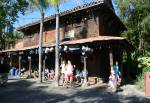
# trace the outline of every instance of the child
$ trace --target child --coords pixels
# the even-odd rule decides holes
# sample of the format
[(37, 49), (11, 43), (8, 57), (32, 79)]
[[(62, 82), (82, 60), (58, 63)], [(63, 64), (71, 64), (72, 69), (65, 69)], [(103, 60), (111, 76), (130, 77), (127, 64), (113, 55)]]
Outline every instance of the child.
[(65, 61), (62, 61), (62, 63), (60, 67), (61, 67), (61, 75), (62, 81), (64, 84), (65, 78), (66, 66)]
[(116, 84), (117, 82), (115, 77), (115, 73), (113, 69), (112, 68), (111, 73), (109, 77), (109, 81), (108, 84), (112, 90), (112, 91), (116, 91)]
[(53, 69), (51, 70), (50, 71), (50, 79), (53, 80), (55, 75), (55, 73)]

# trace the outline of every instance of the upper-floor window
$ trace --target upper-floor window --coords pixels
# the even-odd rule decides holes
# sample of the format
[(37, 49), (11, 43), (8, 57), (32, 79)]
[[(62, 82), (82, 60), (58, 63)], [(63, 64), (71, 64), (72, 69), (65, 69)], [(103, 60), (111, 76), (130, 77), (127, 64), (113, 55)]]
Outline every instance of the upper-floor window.
[(72, 30), (67, 30), (69, 31), (65, 32), (65, 38), (70, 38), (70, 39), (75, 37), (75, 30), (74, 29), (70, 29)]

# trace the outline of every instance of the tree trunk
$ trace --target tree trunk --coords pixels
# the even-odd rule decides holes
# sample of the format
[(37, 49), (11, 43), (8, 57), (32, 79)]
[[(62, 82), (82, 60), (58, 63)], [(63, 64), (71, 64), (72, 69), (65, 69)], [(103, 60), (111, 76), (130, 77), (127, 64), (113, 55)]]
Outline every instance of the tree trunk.
[(40, 28), (39, 39), (39, 82), (42, 83), (42, 44), (43, 40), (42, 42), (43, 38), (43, 28), (44, 16), (44, 12), (42, 8), (40, 12), (41, 12)]
[(143, 32), (140, 32), (139, 41), (139, 47), (138, 47), (140, 54), (143, 53), (144, 49), (144, 41), (143, 34), (144, 36)]
[(56, 33), (55, 37), (56, 35), (56, 40), (55, 53), (55, 78), (56, 86), (60, 85), (59, 84), (59, 35), (60, 37), (59, 32), (59, 5), (57, 5), (56, 18)]

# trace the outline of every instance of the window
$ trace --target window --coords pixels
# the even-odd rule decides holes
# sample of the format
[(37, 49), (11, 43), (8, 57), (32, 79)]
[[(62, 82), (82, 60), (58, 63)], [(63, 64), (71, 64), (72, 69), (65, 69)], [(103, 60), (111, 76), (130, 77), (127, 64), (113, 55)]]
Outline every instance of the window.
[(74, 29), (72, 29), (68, 31), (65, 33), (65, 38), (74, 38), (75, 37), (75, 33)]

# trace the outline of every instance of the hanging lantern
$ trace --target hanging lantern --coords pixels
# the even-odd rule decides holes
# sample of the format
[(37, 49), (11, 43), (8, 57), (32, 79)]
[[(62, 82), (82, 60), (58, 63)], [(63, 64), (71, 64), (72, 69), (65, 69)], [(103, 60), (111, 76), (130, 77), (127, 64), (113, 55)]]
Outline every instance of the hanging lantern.
[(85, 52), (82, 52), (82, 55), (85, 55)]
[(60, 51), (62, 48), (62, 46), (59, 46)]
[(52, 47), (49, 49), (50, 51), (51, 52), (55, 49)]
[(46, 48), (45, 51), (46, 55), (49, 51), (50, 53), (50, 49), (48, 48)]
[(86, 51), (86, 47), (84, 46), (82, 46), (82, 51), (86, 52), (84, 51)]
[(31, 56), (28, 56), (28, 60), (32, 59), (31, 58)]
[(64, 46), (64, 49), (62, 50), (67, 51), (68, 47), (69, 46)]

